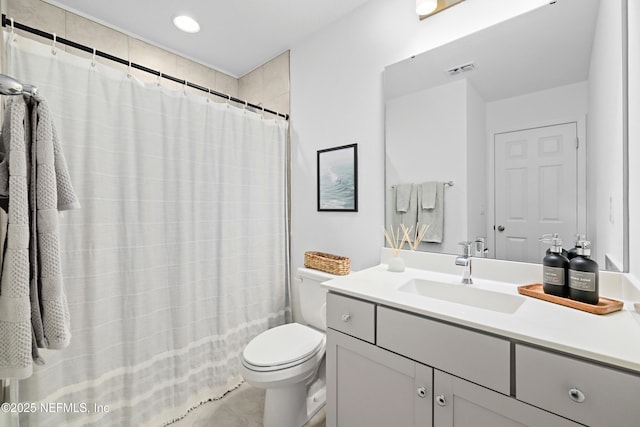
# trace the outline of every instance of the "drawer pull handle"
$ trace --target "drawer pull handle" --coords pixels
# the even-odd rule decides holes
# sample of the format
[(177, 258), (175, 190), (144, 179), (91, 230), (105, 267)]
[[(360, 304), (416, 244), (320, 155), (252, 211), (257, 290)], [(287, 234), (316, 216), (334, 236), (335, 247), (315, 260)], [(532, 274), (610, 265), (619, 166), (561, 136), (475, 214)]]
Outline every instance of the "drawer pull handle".
[(586, 397), (585, 396), (581, 391), (575, 388), (573, 388), (569, 390), (569, 397), (575, 402), (580, 403), (584, 402)]
[(416, 392), (419, 397), (421, 398), (425, 398), (427, 393), (426, 392), (426, 388), (424, 387), (419, 387)]
[(342, 317), (342, 321), (345, 322), (345, 323), (350, 321), (351, 317), (351, 315), (349, 314), (343, 314)]
[(446, 399), (444, 395), (440, 395), (436, 396), (436, 403), (440, 406), (444, 407), (446, 404)]

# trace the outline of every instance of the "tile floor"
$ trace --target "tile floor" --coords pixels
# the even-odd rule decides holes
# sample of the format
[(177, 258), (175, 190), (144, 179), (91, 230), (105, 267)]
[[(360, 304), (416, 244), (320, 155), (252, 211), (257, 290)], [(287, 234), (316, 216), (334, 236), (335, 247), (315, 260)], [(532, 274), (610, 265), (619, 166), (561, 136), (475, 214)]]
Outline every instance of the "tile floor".
[[(262, 427), (262, 419), (265, 391), (243, 383), (240, 387), (230, 392), (222, 399), (206, 403), (193, 410), (184, 418), (170, 425), (170, 427)], [(325, 409), (323, 407), (304, 427), (325, 427)]]

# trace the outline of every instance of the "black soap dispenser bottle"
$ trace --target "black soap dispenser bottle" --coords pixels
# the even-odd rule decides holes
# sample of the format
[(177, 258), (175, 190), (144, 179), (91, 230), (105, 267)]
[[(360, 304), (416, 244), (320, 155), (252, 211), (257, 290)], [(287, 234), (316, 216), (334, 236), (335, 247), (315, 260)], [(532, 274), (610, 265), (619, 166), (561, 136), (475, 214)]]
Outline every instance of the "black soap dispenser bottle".
[(578, 252), (578, 242), (582, 240), (585, 240), (586, 236), (578, 234), (576, 234), (575, 237), (574, 247), (573, 247), (567, 251), (567, 258), (570, 260), (577, 256)]
[(599, 270), (597, 262), (590, 258), (590, 242), (585, 240), (581, 240), (576, 244), (577, 254), (570, 262), (569, 267), (569, 297), (574, 300), (590, 304), (597, 305), (599, 301)]
[(568, 296), (568, 276), (569, 260), (562, 254), (562, 241), (555, 233), (550, 240), (551, 246), (547, 253), (543, 259), (543, 291), (547, 294), (563, 297)]

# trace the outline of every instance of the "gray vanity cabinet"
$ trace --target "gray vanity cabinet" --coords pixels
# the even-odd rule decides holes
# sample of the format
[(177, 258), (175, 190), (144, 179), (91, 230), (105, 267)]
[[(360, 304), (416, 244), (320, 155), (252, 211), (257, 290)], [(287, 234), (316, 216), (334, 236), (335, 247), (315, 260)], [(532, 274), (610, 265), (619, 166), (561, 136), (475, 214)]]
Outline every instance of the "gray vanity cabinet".
[(377, 307), (376, 345), (433, 367), (450, 373), (501, 393), (509, 395), (510, 391), (510, 342), (506, 339), (477, 332), (382, 306)]
[(428, 427), (432, 426), (432, 383), (433, 369), (329, 328), (327, 335), (327, 427)]
[(510, 397), (485, 388), (438, 370), (434, 370), (434, 427), (519, 427), (526, 426), (559, 427), (580, 426), (578, 424), (521, 402)]
[(375, 303), (329, 292), (327, 300), (327, 386), (326, 427), (502, 427), (521, 426), (554, 427), (577, 426), (574, 422), (518, 400), (513, 396), (512, 375), (512, 343), (504, 338), (486, 334), (379, 305)]
[[(519, 344), (515, 348), (516, 378), (516, 397), (520, 400), (546, 409), (550, 411), (593, 427), (617, 427), (640, 426), (640, 380), (639, 376), (542, 350)], [(636, 343), (628, 345), (640, 345)]]

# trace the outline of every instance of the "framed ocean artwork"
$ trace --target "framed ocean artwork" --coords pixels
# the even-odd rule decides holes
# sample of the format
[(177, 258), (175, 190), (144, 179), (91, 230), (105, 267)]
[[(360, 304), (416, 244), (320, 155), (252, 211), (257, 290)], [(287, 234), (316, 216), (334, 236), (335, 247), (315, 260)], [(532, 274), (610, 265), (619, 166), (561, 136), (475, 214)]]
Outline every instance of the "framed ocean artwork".
[(317, 153), (317, 211), (333, 211), (358, 212), (357, 181), (357, 143), (343, 146), (320, 150)]

